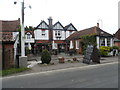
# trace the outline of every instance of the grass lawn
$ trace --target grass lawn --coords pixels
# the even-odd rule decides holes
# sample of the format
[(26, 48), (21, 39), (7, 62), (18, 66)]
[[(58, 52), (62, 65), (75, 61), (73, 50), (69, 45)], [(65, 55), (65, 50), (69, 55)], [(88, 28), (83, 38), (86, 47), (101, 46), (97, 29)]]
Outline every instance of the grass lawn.
[(30, 70), (30, 68), (9, 68), (11, 69), (1, 70), (0, 72), (0, 76), (4, 76), (16, 73), (21, 72), (28, 70)]

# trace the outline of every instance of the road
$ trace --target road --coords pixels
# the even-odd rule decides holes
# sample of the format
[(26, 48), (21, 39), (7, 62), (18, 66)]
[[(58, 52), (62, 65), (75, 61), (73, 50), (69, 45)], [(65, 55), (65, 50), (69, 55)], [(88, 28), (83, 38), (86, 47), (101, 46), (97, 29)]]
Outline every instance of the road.
[(90, 65), (80, 68), (79, 67), (75, 68), (60, 70), (53, 71), (49, 72), (33, 74), (29, 75), (17, 76), (13, 77), (9, 77), (3, 78), (3, 84), (2, 82), (3, 88), (118, 88), (118, 65), (117, 63), (113, 63), (111, 64), (107, 64), (103, 65), (99, 64), (95, 65)]

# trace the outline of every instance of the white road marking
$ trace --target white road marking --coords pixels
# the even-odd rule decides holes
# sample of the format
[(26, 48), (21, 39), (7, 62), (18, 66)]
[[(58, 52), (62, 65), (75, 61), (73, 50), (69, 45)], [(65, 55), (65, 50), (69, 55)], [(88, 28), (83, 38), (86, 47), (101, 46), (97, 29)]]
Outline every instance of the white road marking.
[[(2, 79), (16, 78), (15, 77), (31, 76), (30, 75), (45, 74), (45, 73), (59, 72), (59, 71), (73, 70), (73, 69), (86, 69), (87, 68), (88, 69), (88, 68), (90, 69), (90, 68), (94, 68), (94, 67), (100, 67), (100, 66), (111, 65), (111, 64), (117, 64), (119, 62), (105, 63), (105, 64), (95, 64), (95, 65), (81, 66), (81, 67), (72, 67), (72, 68), (59, 69), (59, 70), (43, 71), (43, 72), (29, 73), (29, 74), (24, 74), (24, 75), (17, 75), (17, 76), (8, 76), (8, 77), (3, 77)], [(0, 78), (1, 79), (1, 78)]]

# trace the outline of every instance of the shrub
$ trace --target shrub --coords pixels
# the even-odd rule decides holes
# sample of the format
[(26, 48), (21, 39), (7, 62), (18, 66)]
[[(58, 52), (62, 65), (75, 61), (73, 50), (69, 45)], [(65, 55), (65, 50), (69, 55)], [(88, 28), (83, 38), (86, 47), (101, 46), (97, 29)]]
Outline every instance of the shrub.
[(116, 50), (120, 49), (116, 46), (110, 47), (113, 49), (118, 49)]
[(45, 64), (49, 64), (51, 60), (51, 56), (49, 52), (48, 53), (48, 49), (47, 51), (46, 49), (42, 51), (41, 58), (42, 64), (47, 63)]
[(86, 35), (80, 36), (81, 40), (82, 53), (84, 55), (85, 55), (86, 49), (88, 45), (90, 45), (97, 46), (96, 41), (96, 39), (95, 34), (90, 34), (92, 35)]
[(101, 46), (99, 49), (101, 57), (102, 56), (107, 56), (110, 51), (110, 47), (106, 46)]

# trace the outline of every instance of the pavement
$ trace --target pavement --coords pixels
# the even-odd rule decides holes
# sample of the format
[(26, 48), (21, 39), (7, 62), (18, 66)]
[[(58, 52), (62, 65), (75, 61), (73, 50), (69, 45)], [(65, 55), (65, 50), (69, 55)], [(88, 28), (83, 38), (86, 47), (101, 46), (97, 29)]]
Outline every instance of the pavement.
[[(26, 71), (10, 75), (8, 76), (20, 75), (33, 73), (42, 72), (50, 71), (55, 70), (70, 68), (76, 67), (80, 67), (89, 66), (87, 65), (89, 64), (82, 63), (83, 59), (83, 55), (76, 55), (70, 56), (66, 54), (62, 53), (58, 55), (52, 55), (52, 57), (51, 64), (47, 65), (48, 64), (39, 64), (41, 63), (40, 58), (42, 57), (38, 56), (34, 56), (28, 57), (28, 67), (32, 69)], [(102, 57), (100, 61), (101, 62), (100, 64), (110, 63), (114, 62), (118, 62), (118, 56), (113, 56), (115, 57)], [(65, 59), (65, 63), (59, 63), (58, 58), (60, 57), (64, 57)], [(72, 58), (75, 57), (78, 58), (76, 59), (78, 60), (73, 62)], [(89, 65), (95, 65), (94, 62), (93, 64), (91, 60), (91, 63)]]

